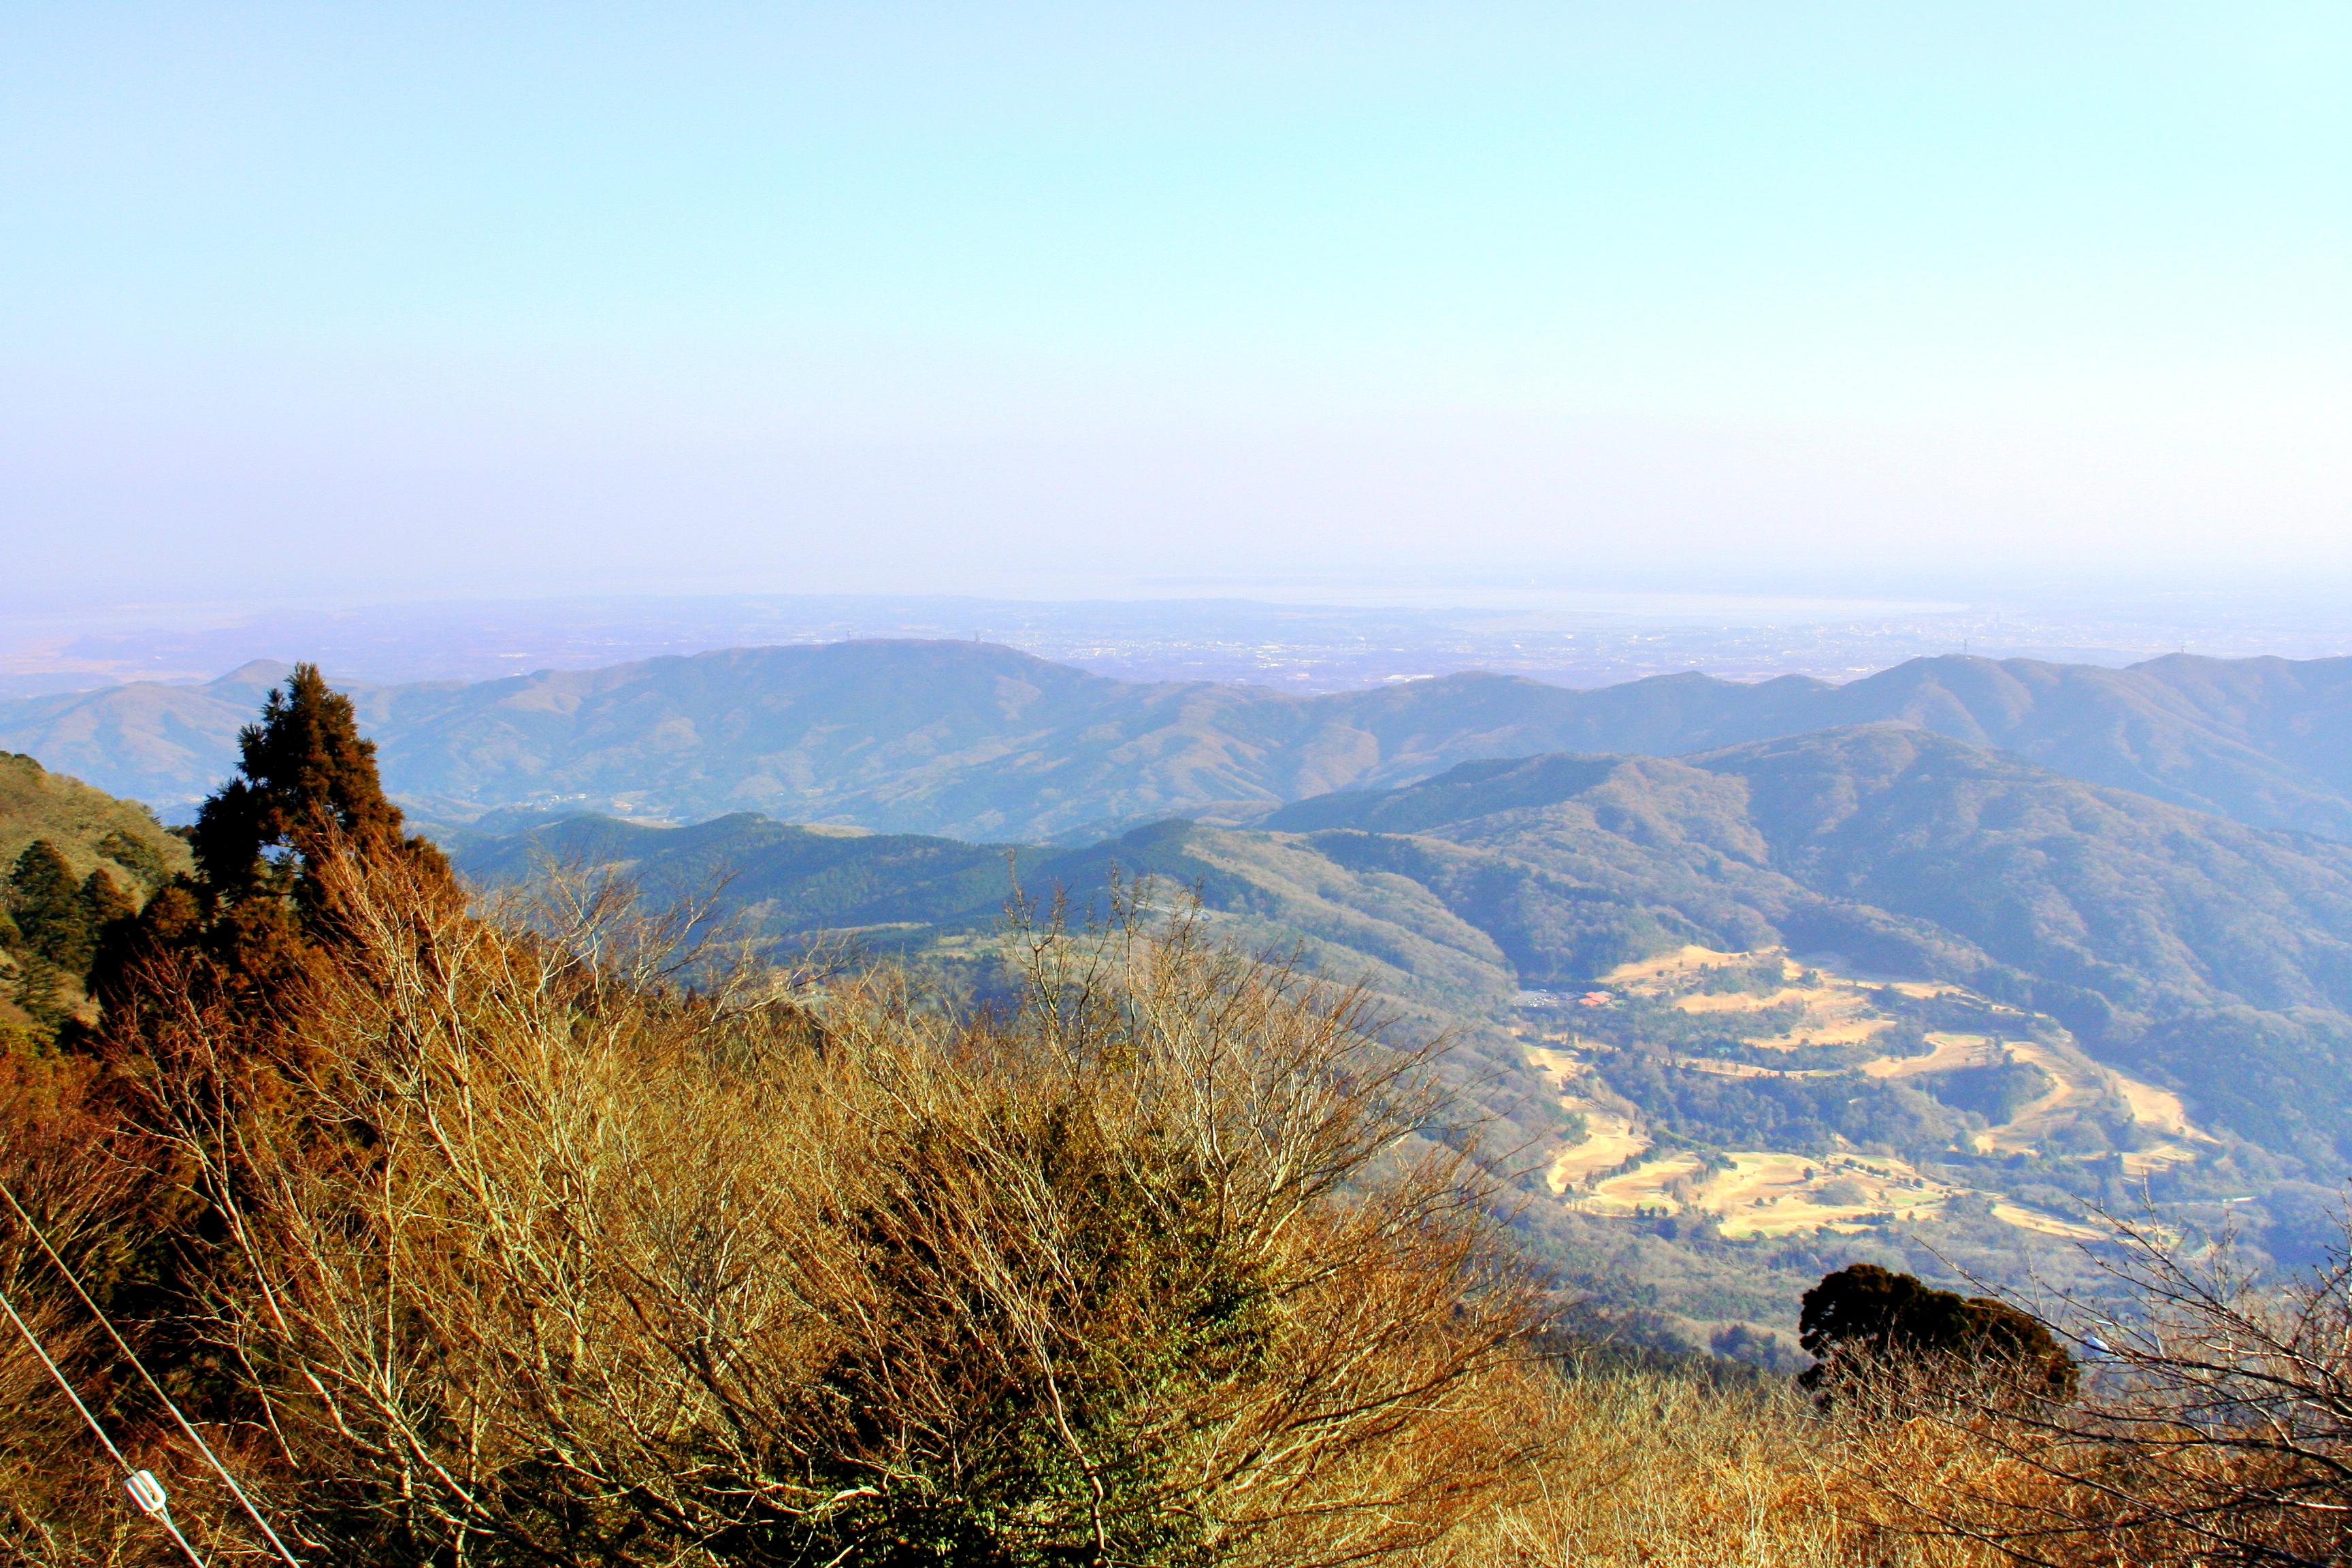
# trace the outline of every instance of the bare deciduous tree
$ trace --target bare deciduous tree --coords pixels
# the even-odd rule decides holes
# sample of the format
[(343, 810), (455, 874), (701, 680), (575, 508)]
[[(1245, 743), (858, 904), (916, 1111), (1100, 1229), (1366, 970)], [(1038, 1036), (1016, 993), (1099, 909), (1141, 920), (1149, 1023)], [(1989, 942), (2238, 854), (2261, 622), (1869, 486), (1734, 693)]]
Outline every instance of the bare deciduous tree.
[(2226, 1241), (2193, 1247), (2158, 1222), (2109, 1218), (2114, 1241), (2100, 1259), (2118, 1288), (2099, 1299), (2061, 1296), (2054, 1312), (2084, 1361), (2080, 1400), (2022, 1405), (1985, 1393), (1941, 1405), (1933, 1417), (1998, 1462), (1967, 1461), (1967, 1483), (1942, 1488), (1870, 1452), (1864, 1458), (1925, 1524), (1974, 1538), (2024, 1563), (2337, 1564), (2352, 1560), (2352, 1245), (2339, 1246), (2326, 1266), (2286, 1279), (2244, 1266)]
[(808, 988), (782, 1005), (755, 985), (686, 987), (607, 895), (575, 889), (568, 916), (520, 929), (470, 918), (404, 889), (401, 866), (321, 859), (344, 942), (305, 1004), (299, 1047), (257, 1054), (195, 1000), (164, 1021), (145, 1112), (206, 1203), (221, 1241), (201, 1275), (202, 1334), (235, 1371), (245, 1416), (271, 1449), (266, 1488), (318, 1551), (340, 1562), (971, 1563), (1349, 1563), (1426, 1543), (1511, 1472), (1511, 1423), (1493, 1418), (1536, 1299), (1498, 1252), (1475, 1170), (1413, 1135), (1435, 1107), (1420, 1056), (1384, 1046), (1360, 994), (1206, 944), (1189, 921), (1129, 919), (1100, 933), (1028, 932), (1025, 1005), (1003, 1018), (958, 1018), (887, 968)]

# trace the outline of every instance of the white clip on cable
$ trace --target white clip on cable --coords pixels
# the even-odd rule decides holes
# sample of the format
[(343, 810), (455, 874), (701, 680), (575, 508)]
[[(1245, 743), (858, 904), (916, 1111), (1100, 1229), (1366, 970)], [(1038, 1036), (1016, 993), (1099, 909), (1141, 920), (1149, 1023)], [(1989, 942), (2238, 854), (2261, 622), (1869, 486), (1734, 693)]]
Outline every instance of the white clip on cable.
[(132, 1501), (143, 1512), (152, 1516), (162, 1516), (167, 1512), (167, 1496), (163, 1488), (150, 1470), (141, 1469), (126, 1478), (125, 1489)]

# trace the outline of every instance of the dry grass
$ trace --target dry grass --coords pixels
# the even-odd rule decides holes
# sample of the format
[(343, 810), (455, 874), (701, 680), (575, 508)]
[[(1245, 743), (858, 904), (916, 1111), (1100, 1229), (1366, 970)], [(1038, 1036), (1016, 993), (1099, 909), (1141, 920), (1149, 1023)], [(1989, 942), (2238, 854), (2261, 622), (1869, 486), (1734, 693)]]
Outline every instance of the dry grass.
[[(377, 872), (323, 866), (340, 940), (279, 1029), (257, 1037), (237, 1010), (208, 1006), (201, 975), (165, 964), (150, 982), (150, 1062), (132, 1079), (152, 1169), (185, 1184), (197, 1213), (180, 1237), (158, 1348), (208, 1365), (215, 1425), (302, 1551), (333, 1563), (1345, 1563), (1428, 1543), (1516, 1475), (1530, 1438), (1494, 1415), (1537, 1299), (1501, 1251), (1478, 1171), (1417, 1135), (1439, 1109), (1418, 1056), (1385, 1045), (1358, 994), (1197, 942), (1182, 921), (1030, 936), (1024, 1005), (1004, 1017), (959, 1016), (886, 968), (782, 995), (758, 972), (686, 973), (675, 945), (594, 892), (543, 911), (538, 934), (467, 918)], [(51, 1443), (48, 1467), (89, 1499), (113, 1489), (84, 1446)], [(57, 1560), (107, 1561), (100, 1522), (57, 1523), (83, 1543)]]
[(1549, 1452), (1525, 1478), (1521, 1494), (1475, 1521), (1425, 1561), (1462, 1568), (1858, 1568), (1901, 1564), (1971, 1565), (2000, 1561), (1991, 1550), (1914, 1530), (1918, 1518), (1868, 1478), (1892, 1466), (1948, 1468), (1965, 1458), (1948, 1435), (1926, 1426), (1875, 1428), (1825, 1421), (1783, 1386), (1723, 1386), (1678, 1373), (1570, 1367), (1564, 1377), (1528, 1393), (1528, 1417), (1545, 1431)]

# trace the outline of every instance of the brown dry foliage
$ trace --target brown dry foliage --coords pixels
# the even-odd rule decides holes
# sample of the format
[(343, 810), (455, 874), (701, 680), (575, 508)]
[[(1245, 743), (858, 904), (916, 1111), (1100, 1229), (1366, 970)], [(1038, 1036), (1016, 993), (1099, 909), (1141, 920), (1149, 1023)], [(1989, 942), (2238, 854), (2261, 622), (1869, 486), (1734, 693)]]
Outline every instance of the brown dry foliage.
[[(2242, 1281), (2218, 1291), (2150, 1264), (2148, 1335), (2074, 1414), (1955, 1385), (1948, 1367), (1850, 1393), (1829, 1417), (1792, 1392), (1535, 1362), (1525, 1352), (1538, 1296), (1500, 1249), (1479, 1173), (1426, 1137), (1442, 1108), (1420, 1054), (1386, 1046), (1361, 996), (1206, 943), (1183, 919), (1026, 934), (1024, 1001), (1000, 1017), (957, 1012), (896, 971), (777, 973), (712, 962), (704, 909), (647, 921), (621, 885), (555, 875), (536, 905), (469, 917), (398, 863), (320, 862), (340, 938), (305, 968), (299, 995), (257, 1027), (167, 951), (143, 960), (141, 1052), (94, 1093), (90, 1063), (16, 1063), (0, 1081), (0, 1171), (100, 1293), (145, 1306), (127, 1326), (310, 1562), (346, 1563), (1024, 1563), (1922, 1564), (2343, 1561), (2333, 1514), (2348, 1327), (2342, 1269), (2284, 1299)], [(0, 1561), (87, 1565), (173, 1563), (20, 1344), (0, 1344), (0, 1401), (26, 1415), (0, 1428)], [(12, 1229), (0, 1243), (0, 1276), (215, 1562), (258, 1560), (251, 1533)], [(2293, 1421), (2248, 1425), (2282, 1377), (2301, 1378)]]
[[(149, 1069), (130, 1079), (153, 1170), (173, 1173), (200, 1202), (174, 1334), (219, 1370), (205, 1396), (251, 1487), (320, 1561), (581, 1563), (1345, 1563), (1427, 1543), (1510, 1478), (1525, 1438), (1491, 1417), (1537, 1300), (1497, 1248), (1475, 1170), (1412, 1137), (1435, 1108), (1419, 1058), (1382, 1045), (1359, 995), (1200, 942), (1183, 920), (1030, 940), (1027, 1004), (1005, 1018), (952, 1016), (886, 968), (793, 997), (742, 972), (695, 991), (662, 978), (676, 947), (592, 894), (525, 928), (469, 918), (402, 885), (402, 867), (322, 859), (343, 938), (263, 1043), (167, 972), (146, 978)], [(237, 1532), (198, 1480), (184, 1477), (202, 1534), (232, 1550)], [(81, 1464), (74, 1482), (101, 1495), (107, 1479)]]
[[(93, 1063), (24, 1051), (0, 1057), (0, 1176), (64, 1258), (85, 1277), (102, 1282), (121, 1270), (128, 1248), (118, 1221), (130, 1208), (135, 1177), (117, 1157), (121, 1135), (89, 1103)], [(27, 1562), (113, 1561), (122, 1552), (139, 1552), (147, 1534), (125, 1509), (88, 1510), (89, 1432), (15, 1325), (0, 1323), (0, 1553)], [(4, 1293), (91, 1405), (108, 1411), (115, 1393), (112, 1365), (95, 1326), (65, 1297), (49, 1266), (18, 1224), (0, 1218), (0, 1293)]]
[(1976, 1568), (2002, 1561), (1998, 1552), (1919, 1528), (1917, 1516), (1873, 1480), (1873, 1472), (1930, 1470), (1973, 1482), (1984, 1455), (1925, 1425), (1881, 1426), (1821, 1417), (1807, 1399), (1785, 1385), (1728, 1386), (1673, 1373), (1572, 1366), (1528, 1388), (1523, 1418), (1544, 1437), (1544, 1458), (1529, 1465), (1523, 1491), (1469, 1522), (1423, 1561), (1454, 1568)]
[(1982, 1396), (1947, 1406), (1940, 1416), (1955, 1441), (1994, 1459), (1971, 1484), (1924, 1489), (1911, 1478), (1885, 1475), (1886, 1489), (1936, 1526), (1996, 1545), (2017, 1563), (2335, 1565), (2352, 1561), (2352, 1235), (2338, 1244), (2326, 1264), (2286, 1279), (2242, 1266), (2227, 1238), (2192, 1246), (2155, 1223), (2109, 1219), (2115, 1241), (2104, 1262), (2132, 1310), (2118, 1313), (2108, 1301), (2061, 1299), (2059, 1310), (2089, 1356), (2080, 1401), (2041, 1406), (2001, 1405)]

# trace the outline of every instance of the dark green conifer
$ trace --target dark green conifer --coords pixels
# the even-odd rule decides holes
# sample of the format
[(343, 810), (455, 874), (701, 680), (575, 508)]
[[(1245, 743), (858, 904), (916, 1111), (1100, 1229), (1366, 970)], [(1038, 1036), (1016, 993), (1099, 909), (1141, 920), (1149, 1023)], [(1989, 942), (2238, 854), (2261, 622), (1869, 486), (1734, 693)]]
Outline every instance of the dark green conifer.
[(121, 1023), (135, 1016), (141, 999), (140, 963), (161, 954), (196, 950), (205, 935), (205, 921), (197, 889), (184, 877), (159, 889), (134, 917), (113, 923), (101, 933), (89, 972), (89, 988), (108, 1019)]
[(44, 1044), (64, 1028), (72, 1016), (67, 1002), (66, 975), (59, 966), (37, 953), (27, 953), (19, 963), (13, 999), (39, 1031)]
[(68, 863), (56, 847), (47, 840), (36, 840), (21, 853), (8, 879), (13, 916), (25, 943), (33, 953), (61, 969), (78, 973), (87, 969), (93, 951), (93, 931), (88, 910)]
[(106, 929), (118, 921), (134, 917), (138, 910), (130, 896), (121, 889), (105, 869), (101, 868), (91, 872), (79, 889), (79, 898), (87, 928), (93, 944), (101, 938)]
[(362, 855), (431, 850), (423, 839), (403, 837), (403, 816), (383, 794), (376, 768), (373, 743), (362, 736), (350, 698), (329, 688), (315, 665), (299, 664), (283, 686), (269, 692), (260, 721), (241, 731), (239, 774), (203, 804), (192, 842), (204, 883), (216, 895), (235, 899), (273, 882), (277, 860), (289, 855), (296, 862), (296, 887), (301, 887), (300, 863), (347, 851)]

